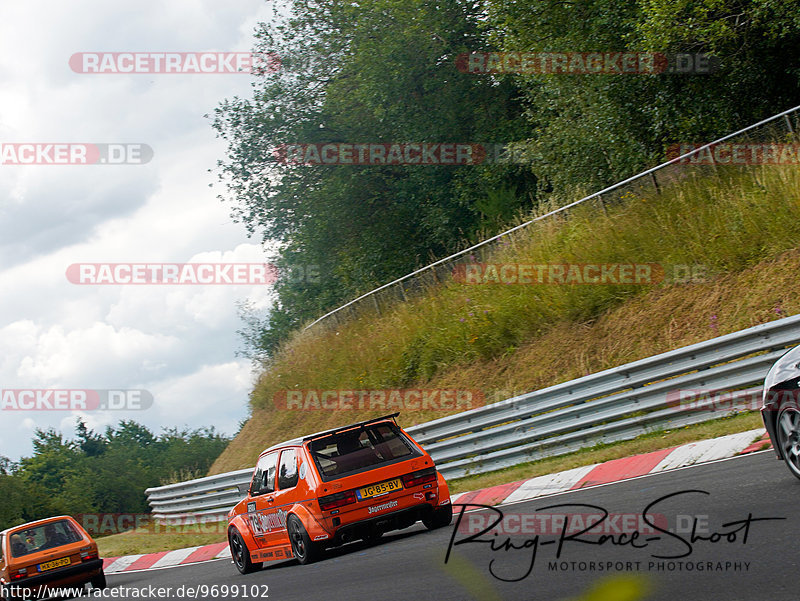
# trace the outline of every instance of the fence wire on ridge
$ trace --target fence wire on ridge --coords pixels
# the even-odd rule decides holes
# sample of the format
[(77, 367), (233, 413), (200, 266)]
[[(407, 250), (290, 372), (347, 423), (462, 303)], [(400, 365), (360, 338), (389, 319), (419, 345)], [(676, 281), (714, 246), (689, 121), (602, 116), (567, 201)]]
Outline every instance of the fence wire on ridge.
[[(408, 301), (408, 292), (415, 287), (406, 285), (428, 273), (432, 274), (432, 281), (438, 283), (450, 275), (442, 276), (438, 270), (441, 266), (463, 260), (475, 251), (486, 252), (489, 245), (533, 224), (566, 212), (575, 207), (592, 200), (599, 200), (601, 204), (620, 198), (622, 192), (629, 193), (635, 188), (660, 193), (662, 186), (681, 183), (685, 178), (683, 162), (714, 146), (739, 138), (752, 142), (774, 141), (788, 135), (796, 140), (797, 130), (800, 126), (800, 105), (780, 113), (710, 142), (610, 186), (526, 221), (509, 229), (376, 288), (326, 313), (306, 326), (304, 331), (332, 317), (337, 324), (343, 311), (347, 309), (350, 317), (357, 305), (366, 300), (372, 300), (372, 309), (381, 312), (381, 301), (379, 294), (396, 288), (400, 291), (383, 300), (383, 304)], [(779, 128), (773, 127), (777, 123), (783, 124)], [(418, 280), (417, 287), (423, 285)]]

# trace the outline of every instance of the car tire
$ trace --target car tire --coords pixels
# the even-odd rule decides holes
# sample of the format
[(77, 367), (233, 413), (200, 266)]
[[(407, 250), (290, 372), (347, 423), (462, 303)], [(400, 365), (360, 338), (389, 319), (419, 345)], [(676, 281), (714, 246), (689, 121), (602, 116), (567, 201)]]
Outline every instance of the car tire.
[(103, 590), (107, 588), (107, 582), (105, 574), (101, 570), (101, 573), (90, 580), (90, 582), (92, 589)]
[(781, 453), (791, 473), (800, 480), (800, 410), (792, 405), (781, 408), (776, 421), (776, 433), (778, 445)]
[(452, 521), (453, 513), (452, 504), (448, 504), (432, 511), (426, 516), (422, 518), (422, 522), (429, 530), (433, 530), (448, 526)]
[(233, 561), (240, 573), (244, 575), (258, 571), (264, 566), (260, 563), (253, 563), (250, 558), (250, 553), (242, 536), (236, 528), (232, 528), (229, 533), (229, 545)]
[(301, 521), (296, 515), (292, 514), (287, 517), (287, 530), (290, 540), (293, 554), (300, 564), (309, 564), (319, 559), (321, 549), (318, 545), (312, 542), (306, 530)]

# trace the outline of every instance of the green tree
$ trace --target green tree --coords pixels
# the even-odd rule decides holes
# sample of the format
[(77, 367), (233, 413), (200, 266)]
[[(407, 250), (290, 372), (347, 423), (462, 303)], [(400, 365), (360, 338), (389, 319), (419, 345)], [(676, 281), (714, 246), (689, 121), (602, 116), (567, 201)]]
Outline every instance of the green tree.
[(484, 226), (477, 203), (500, 185), (519, 193), (507, 196), (514, 210), (531, 206), (529, 170), (507, 165), (472, 167), (432, 166), (319, 166), (283, 164), (273, 151), (286, 143), (492, 143), (524, 138), (527, 132), (514, 84), (478, 78), (456, 70), (457, 55), (486, 46), (481, 3), (468, 0), (371, 0), (345, 4), (332, 0), (298, 1), (292, 3), (292, 16), (287, 23), (264, 25), (258, 35), (257, 51), (279, 53), (284, 68), (259, 82), (252, 99), (232, 99), (220, 105), (213, 126), (229, 144), (228, 159), (221, 167), (235, 215), (251, 232), (280, 245), (279, 266), (315, 265), (322, 276), (319, 283), (282, 278), (277, 285), (277, 302), (263, 334), (253, 330), (248, 338), (271, 349), (294, 327), (338, 303), (456, 249)]
[(157, 435), (144, 426), (133, 421), (122, 421), (102, 434), (91, 431), (82, 420), (77, 420), (75, 440), (69, 440), (53, 429), (37, 430), (33, 442), (33, 456), (22, 458), (17, 466), (4, 458), (0, 458), (0, 494), (4, 500), (0, 510), (0, 528), (57, 514), (70, 514), (90, 512), (111, 512), (132, 513), (149, 511), (145, 491), (148, 487), (157, 486), (176, 473), (204, 474), (229, 442), (229, 438), (221, 435), (212, 428), (192, 430), (167, 429)]
[(76, 426), (76, 430), (78, 441), (78, 446), (85, 455), (91, 457), (100, 455), (104, 453), (106, 449), (107, 441), (101, 436), (90, 431), (82, 419), (78, 417)]
[[(283, 68), (260, 79), (250, 99), (233, 98), (215, 112), (214, 127), (230, 146), (220, 169), (235, 218), (278, 248), (280, 266), (317, 264), (323, 277), (319, 283), (282, 278), (276, 285), (276, 305), (266, 318), (245, 311), (245, 337), (253, 357), (265, 358), (297, 326), (329, 309), (500, 228), (517, 213), (536, 206), (543, 194), (597, 190), (665, 160), (666, 147), (675, 143), (706, 142), (797, 104), (799, 93), (800, 6), (797, 0), (677, 0), (588, 0), (576, 3), (553, 0), (372, 0), (343, 3), (332, 0), (294, 0), (290, 18), (260, 27), (255, 50), (280, 54)], [(274, 151), (282, 144), (345, 142), (442, 142), (515, 142), (527, 165), (490, 165), (470, 168), (390, 166), (307, 166), (284, 164)], [(543, 52), (597, 52), (706, 53), (715, 56), (720, 68), (709, 74), (569, 74), (479, 75), (459, 72), (454, 65), (459, 54), (493, 50)]]
[(13, 473), (15, 467), (12, 461), (8, 458), (4, 456), (0, 455), (0, 475), (8, 475)]
[(706, 53), (715, 56), (720, 68), (709, 74), (608, 75), (542, 74), (511, 76), (525, 92), (527, 104), (526, 117), (535, 128), (535, 134), (523, 145), (539, 177), (548, 187), (562, 190), (577, 187), (594, 191), (665, 160), (665, 147), (673, 143), (709, 141), (797, 104), (800, 83), (798, 65), (800, 30), (797, 26), (800, 6), (796, 1), (772, 2), (765, 0), (710, 0), (702, 2), (655, 0), (620, 2), (592, 0), (581, 3), (531, 0), (488, 0), (488, 11), (493, 40), (506, 51), (585, 52), (646, 51), (656, 53)]

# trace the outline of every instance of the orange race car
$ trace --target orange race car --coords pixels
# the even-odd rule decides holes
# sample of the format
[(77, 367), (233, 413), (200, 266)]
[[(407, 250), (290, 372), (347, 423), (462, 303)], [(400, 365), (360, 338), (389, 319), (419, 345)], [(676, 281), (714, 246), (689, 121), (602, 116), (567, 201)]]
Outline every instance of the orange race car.
[(396, 413), (390, 415), (288, 441), (265, 450), (260, 456), (246, 497), (229, 512), (228, 538), (234, 562), (242, 574), (260, 569), (264, 562), (295, 557), (302, 565), (316, 560), (324, 548), (360, 539), (368, 541), (379, 538), (384, 532), (409, 527), (420, 519), (430, 530), (449, 525), (453, 517), (448, 486), (431, 458), (395, 421)]
[(99, 557), (97, 544), (85, 530), (70, 516), (60, 516), (32, 522), (0, 532), (0, 598), (6, 599), (35, 597), (40, 598), (48, 597), (43, 590), (67, 587), (81, 588), (90, 582), (93, 588), (106, 588), (106, 581), (103, 569), (103, 561)]

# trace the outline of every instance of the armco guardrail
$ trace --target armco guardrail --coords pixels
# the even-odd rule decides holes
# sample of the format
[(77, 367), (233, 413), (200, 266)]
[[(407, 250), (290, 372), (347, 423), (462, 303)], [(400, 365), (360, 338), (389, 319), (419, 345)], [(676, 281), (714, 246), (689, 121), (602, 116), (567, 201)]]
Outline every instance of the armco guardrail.
[(225, 518), (229, 510), (243, 497), (238, 490), (238, 486), (250, 483), (253, 469), (249, 468), (214, 476), (210, 476), (185, 482), (146, 489), (153, 516), (157, 519), (173, 518), (204, 517), (212, 520)]
[[(752, 398), (758, 398), (764, 378), (772, 365), (788, 348), (800, 344), (800, 314), (678, 349), (486, 406), (408, 428), (408, 432), (428, 450), (446, 479), (490, 471), (550, 456), (559, 455), (598, 444), (630, 439), (649, 431), (674, 428), (717, 418), (731, 411), (752, 407)], [(235, 487), (250, 482), (251, 469), (146, 490), (156, 518), (208, 517), (221, 519), (242, 496)], [(680, 405), (679, 390), (734, 391), (724, 409)], [(277, 441), (264, 441), (266, 446)]]

